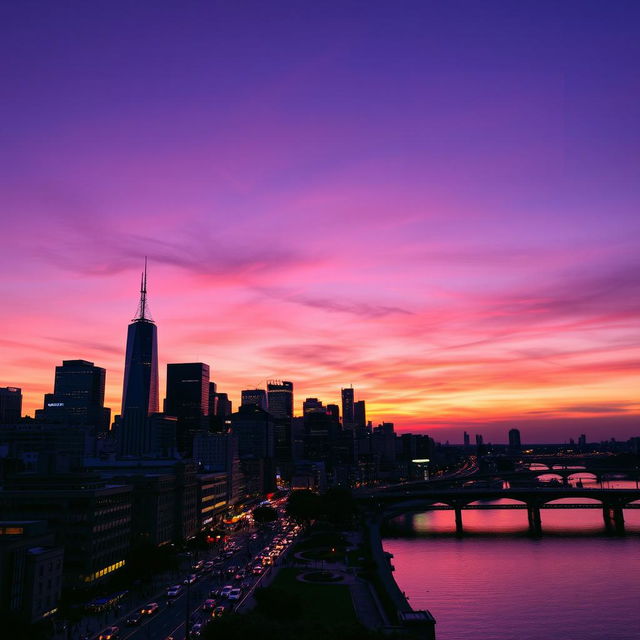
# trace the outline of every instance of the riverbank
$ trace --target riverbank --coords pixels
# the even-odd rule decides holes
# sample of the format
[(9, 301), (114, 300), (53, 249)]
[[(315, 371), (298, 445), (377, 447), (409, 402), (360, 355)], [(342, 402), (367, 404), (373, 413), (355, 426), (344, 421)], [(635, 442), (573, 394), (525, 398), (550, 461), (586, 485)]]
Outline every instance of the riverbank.
[(435, 631), (436, 620), (428, 610), (414, 610), (404, 592), (400, 588), (393, 577), (393, 567), (390, 554), (384, 551), (380, 529), (381, 522), (379, 518), (373, 518), (366, 521), (364, 525), (364, 538), (372, 559), (371, 569), (373, 573), (372, 582), (391, 619), (399, 629), (419, 635), (426, 640), (435, 640), (436, 636)]

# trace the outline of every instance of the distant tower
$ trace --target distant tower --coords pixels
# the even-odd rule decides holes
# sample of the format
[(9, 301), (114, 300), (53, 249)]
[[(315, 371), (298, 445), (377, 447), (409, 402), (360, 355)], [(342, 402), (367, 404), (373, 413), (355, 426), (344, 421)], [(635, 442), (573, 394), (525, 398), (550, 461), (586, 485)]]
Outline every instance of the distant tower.
[(269, 380), (267, 383), (268, 403), (269, 411), (273, 417), (280, 419), (291, 419), (293, 416), (293, 383), (289, 381)]
[(363, 427), (366, 426), (366, 406), (364, 400), (361, 400), (354, 403), (354, 424), (359, 427)]
[(469, 448), (470, 444), (470, 438), (469, 434), (465, 431), (463, 435), (463, 439), (464, 445), (465, 448)]
[(54, 393), (45, 395), (44, 408), (36, 411), (36, 418), (44, 421), (59, 422), (71, 425), (78, 424), (92, 425), (103, 431), (108, 431), (110, 420), (110, 410), (104, 407), (105, 382), (106, 372), (104, 368), (94, 366), (93, 362), (82, 360), (64, 360), (62, 366), (57, 366), (55, 372)]
[(250, 389), (241, 391), (241, 406), (255, 405), (264, 411), (268, 411), (268, 399), (267, 392), (263, 389)]
[(343, 428), (353, 428), (355, 419), (354, 412), (354, 391), (353, 387), (341, 389), (342, 405)]
[(513, 452), (519, 452), (521, 449), (521, 440), (520, 431), (514, 427), (513, 429), (509, 430), (508, 436), (509, 440), (509, 450)]
[(21, 389), (16, 387), (5, 387), (0, 389), (0, 424), (7, 424), (16, 423), (21, 419), (22, 405), (22, 398)]
[(155, 444), (149, 431), (147, 416), (159, 412), (159, 392), (157, 342), (157, 328), (149, 312), (147, 304), (147, 261), (145, 257), (145, 267), (141, 279), (140, 300), (136, 316), (128, 326), (122, 407), (123, 432), (121, 442), (121, 453), (125, 455), (140, 455), (153, 452)]
[(166, 397), (164, 404), (164, 410), (166, 414), (177, 417), (177, 442), (178, 450), (186, 456), (191, 457), (194, 434), (198, 431), (208, 428), (210, 400), (210, 370), (209, 365), (202, 363), (178, 363), (167, 365), (167, 374)]

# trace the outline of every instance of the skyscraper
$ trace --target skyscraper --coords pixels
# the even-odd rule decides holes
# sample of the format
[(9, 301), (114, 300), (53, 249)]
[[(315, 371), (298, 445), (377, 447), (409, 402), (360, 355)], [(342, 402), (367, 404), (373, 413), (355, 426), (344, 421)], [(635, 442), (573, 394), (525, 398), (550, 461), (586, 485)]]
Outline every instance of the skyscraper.
[(244, 406), (255, 405), (264, 411), (268, 411), (268, 400), (266, 390), (255, 388), (257, 389), (241, 390), (241, 405)]
[(521, 439), (520, 432), (518, 429), (514, 428), (509, 431), (508, 437), (509, 439), (509, 450), (515, 452), (519, 452), (521, 449)]
[(22, 396), (20, 388), (12, 387), (7, 387), (3, 388), (0, 388), (0, 424), (10, 424), (18, 422), (21, 418), (22, 404)]
[(132, 411), (139, 412), (145, 416), (159, 411), (158, 357), (157, 352), (157, 328), (149, 313), (147, 306), (147, 285), (146, 262), (145, 258), (145, 270), (141, 279), (140, 302), (136, 316), (128, 327), (126, 353), (122, 408), (122, 415)]
[(159, 412), (158, 358), (157, 351), (157, 328), (147, 309), (147, 269), (145, 260), (145, 269), (141, 278), (140, 301), (137, 313), (128, 328), (123, 392), (121, 429), (119, 433), (120, 453), (127, 456), (135, 456), (153, 453), (156, 447), (155, 436), (150, 431), (151, 424), (147, 418), (152, 414)]
[(104, 431), (108, 430), (110, 419), (110, 410), (104, 407), (105, 382), (106, 372), (104, 368), (94, 366), (94, 363), (84, 360), (65, 360), (61, 366), (57, 366), (55, 371), (54, 392), (50, 394), (45, 394), (43, 409), (36, 411), (36, 417), (47, 421), (65, 423), (71, 425), (93, 425)]
[(342, 389), (341, 393), (342, 397), (342, 407), (343, 427), (347, 427), (352, 428), (354, 424), (354, 389), (352, 387)]
[(209, 365), (202, 363), (167, 364), (167, 388), (164, 408), (165, 414), (177, 417), (177, 442), (178, 450), (190, 456), (192, 451), (193, 434), (197, 431), (208, 427), (210, 383), (209, 379), (210, 373)]
[(293, 417), (293, 383), (288, 381), (269, 380), (267, 384), (268, 403), (269, 411), (274, 418), (287, 418), (289, 419)]
[(359, 427), (363, 427), (366, 426), (366, 408), (364, 399), (359, 401), (355, 402), (354, 407), (354, 424)]
[(293, 417), (294, 402), (293, 397), (293, 383), (289, 381), (269, 380), (267, 384), (267, 389), (269, 412), (273, 417), (274, 427), (274, 452), (277, 471), (281, 478), (290, 479), (292, 471), (292, 458), (293, 460), (291, 425)]

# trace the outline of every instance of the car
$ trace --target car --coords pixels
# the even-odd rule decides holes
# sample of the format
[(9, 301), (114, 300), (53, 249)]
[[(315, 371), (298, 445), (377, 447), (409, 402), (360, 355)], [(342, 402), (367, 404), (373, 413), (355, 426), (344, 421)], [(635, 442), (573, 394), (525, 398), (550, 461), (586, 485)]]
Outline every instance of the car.
[(140, 609), (140, 614), (145, 615), (151, 615), (155, 613), (159, 610), (159, 604), (155, 602), (151, 602), (153, 603), (149, 603)]
[(127, 626), (136, 626), (142, 622), (143, 616), (141, 613), (138, 612), (131, 615), (131, 616), (126, 619), (126, 622)]
[(244, 569), (236, 572), (234, 576), (234, 580), (239, 581), (241, 581), (245, 579), (246, 575), (246, 571)]
[(174, 598), (180, 595), (183, 589), (184, 588), (180, 585), (176, 585), (169, 587), (167, 590), (167, 597), (170, 598)]
[(255, 575), (261, 575), (264, 571), (265, 570), (263, 566), (259, 564), (256, 564), (252, 569), (252, 573)]
[(204, 561), (200, 560), (201, 561), (198, 561), (192, 565), (192, 571), (197, 572), (201, 570), (204, 565)]
[(116, 626), (111, 626), (104, 630), (99, 636), (99, 640), (116, 640), (119, 636), (120, 629)]
[(239, 600), (242, 592), (240, 588), (234, 588), (229, 592), (228, 597), (229, 600)]
[(203, 568), (204, 571), (211, 571), (214, 565), (213, 561), (208, 561), (204, 563)]
[(209, 597), (210, 599), (214, 599), (220, 597), (221, 588), (214, 588), (209, 591)]
[(194, 637), (195, 638), (200, 636), (202, 632), (203, 626), (201, 623), (195, 623), (192, 627), (190, 631), (190, 637)]
[(183, 584), (186, 585), (192, 584), (196, 582), (198, 577), (194, 574), (190, 574), (184, 579)]
[(231, 585), (226, 585), (221, 589), (220, 594), (220, 596), (224, 598), (228, 597), (230, 592), (235, 588)]
[(203, 611), (211, 611), (215, 608), (216, 604), (216, 600), (213, 598), (209, 598), (204, 601), (204, 602), (202, 607)]
[(225, 607), (223, 606), (219, 606), (214, 609), (212, 613), (212, 617), (218, 617), (222, 616), (225, 612)]

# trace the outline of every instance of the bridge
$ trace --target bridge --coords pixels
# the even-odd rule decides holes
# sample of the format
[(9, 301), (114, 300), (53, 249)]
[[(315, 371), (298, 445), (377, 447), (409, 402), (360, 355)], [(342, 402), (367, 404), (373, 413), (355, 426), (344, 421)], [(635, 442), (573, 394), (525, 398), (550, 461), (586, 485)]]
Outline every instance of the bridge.
[[(485, 488), (434, 488), (424, 483), (402, 488), (402, 485), (360, 493), (358, 498), (363, 507), (371, 513), (376, 513), (387, 519), (406, 513), (433, 510), (451, 510), (455, 511), (456, 533), (461, 536), (464, 531), (462, 514), (464, 510), (517, 509), (527, 510), (530, 534), (542, 535), (541, 509), (601, 509), (607, 533), (624, 534), (624, 509), (640, 509), (640, 489), (582, 489), (565, 486), (556, 488), (511, 488), (507, 489)], [(507, 504), (481, 504), (486, 501), (509, 499), (515, 502)], [(590, 499), (598, 502), (554, 502), (565, 499)]]

